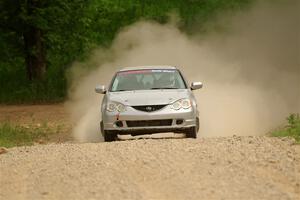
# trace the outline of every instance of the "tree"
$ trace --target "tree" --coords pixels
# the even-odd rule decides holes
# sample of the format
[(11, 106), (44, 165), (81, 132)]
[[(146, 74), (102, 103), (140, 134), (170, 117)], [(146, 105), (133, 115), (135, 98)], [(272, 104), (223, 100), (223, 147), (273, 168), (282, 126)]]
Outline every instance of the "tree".
[[(27, 23), (25, 28), (23, 29), (24, 51), (25, 56), (27, 73), (29, 80), (39, 79), (43, 79), (45, 75), (46, 71), (45, 47), (44, 43), (43, 32), (42, 28), (37, 25), (38, 24), (32, 23)], [(35, 0), (29, 0), (25, 1), (25, 14), (26, 12), (28, 18), (30, 19), (35, 16), (35, 11), (42, 8), (43, 6), (43, 1)]]
[[(165, 24), (168, 20), (168, 12), (178, 12), (181, 18), (180, 24), (180, 28), (184, 31), (192, 33), (195, 27), (194, 24), (202, 24), (211, 19), (218, 10), (235, 8), (238, 9), (241, 5), (254, 0), (163, 0), (165, 1), (157, 0), (0, 0), (0, 102), (7, 102), (11, 101), (22, 102), (61, 100), (65, 98), (67, 93), (67, 77), (65, 76), (66, 70), (74, 60), (81, 61), (87, 58), (93, 48), (100, 46), (104, 47), (108, 47), (122, 27), (132, 24), (142, 18), (148, 20), (154, 20)], [(85, 67), (94, 67), (88, 65)]]
[(6, 9), (1, 12), (1, 29), (17, 37), (21, 38), (21, 42), (16, 40), (16, 45), (22, 53), (25, 59), (27, 75), (29, 80), (33, 80), (37, 79), (40, 80), (44, 77), (46, 70), (45, 48), (43, 34), (43, 24), (39, 24), (40, 20), (39, 16), (39, 10), (45, 6), (45, 1), (35, 0), (5, 0), (1, 2), (1, 7)]
[[(26, 67), (27, 76), (30, 81), (38, 80), (43, 80), (45, 77), (48, 62), (46, 53), (49, 48), (58, 50), (59, 48), (69, 35), (78, 35), (74, 29), (80, 24), (80, 18), (86, 14), (82, 12), (89, 4), (90, 0), (11, 0), (2, 0), (0, 3), (0, 7), (4, 9), (0, 12), (1, 32), (1, 37), (6, 37), (6, 40), (10, 41), (24, 59)], [(58, 37), (61, 41), (55, 41)], [(73, 37), (73, 41), (77, 40)]]

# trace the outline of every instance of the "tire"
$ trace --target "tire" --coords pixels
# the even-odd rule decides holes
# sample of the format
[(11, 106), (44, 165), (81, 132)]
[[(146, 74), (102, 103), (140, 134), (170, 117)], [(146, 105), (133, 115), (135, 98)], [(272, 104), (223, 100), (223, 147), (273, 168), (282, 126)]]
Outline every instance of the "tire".
[(197, 116), (196, 121), (196, 126), (189, 128), (186, 132), (186, 137), (188, 138), (192, 138), (196, 139), (197, 138), (197, 134), (199, 130), (199, 119)]
[(116, 140), (117, 134), (115, 132), (109, 131), (105, 131), (104, 129), (104, 134), (103, 135), (104, 137), (104, 141), (107, 142), (111, 142)]
[(192, 138), (196, 139), (197, 137), (197, 128), (196, 127), (193, 127), (189, 128), (186, 132), (186, 137), (188, 138)]
[(100, 123), (100, 130), (103, 137), (104, 135), (104, 125), (102, 120)]
[(196, 130), (198, 134), (200, 127), (200, 125), (199, 118), (197, 116), (196, 121)]

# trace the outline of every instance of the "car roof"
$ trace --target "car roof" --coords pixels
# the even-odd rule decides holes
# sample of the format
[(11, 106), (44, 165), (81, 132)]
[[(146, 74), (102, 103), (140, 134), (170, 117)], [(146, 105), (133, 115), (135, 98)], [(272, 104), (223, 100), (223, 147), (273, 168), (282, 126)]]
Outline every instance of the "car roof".
[(127, 67), (120, 70), (118, 71), (125, 71), (140, 70), (155, 69), (177, 69), (176, 67), (172, 66), (139, 66), (135, 67)]

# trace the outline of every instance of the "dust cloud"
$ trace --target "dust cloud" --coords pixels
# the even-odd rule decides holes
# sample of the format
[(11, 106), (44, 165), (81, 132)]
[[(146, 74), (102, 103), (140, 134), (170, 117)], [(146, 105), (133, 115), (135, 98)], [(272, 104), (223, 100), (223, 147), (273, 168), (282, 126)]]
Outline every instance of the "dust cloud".
[[(65, 105), (70, 109), (75, 126), (73, 133), (75, 138), (79, 141), (101, 141), (99, 126), (100, 118), (100, 108), (102, 96), (94, 92), (94, 87), (99, 84), (108, 84), (115, 71), (121, 68), (129, 66), (160, 65), (174, 65), (181, 69), (189, 81), (200, 81), (204, 82), (204, 88), (194, 92), (198, 100), (201, 124), (199, 135), (204, 137), (238, 135), (257, 135), (264, 134), (282, 125), (285, 121), (285, 117), (291, 113), (300, 112), (300, 30), (299, 2), (295, 0), (277, 1), (259, 1), (248, 10), (235, 13), (224, 13), (220, 15), (217, 21), (210, 24), (210, 33), (203, 35), (195, 33), (189, 36), (179, 30), (174, 22), (164, 25), (146, 21), (139, 22), (122, 30), (118, 35), (110, 49), (97, 49), (86, 63), (75, 63), (70, 72), (72, 83), (70, 90), (69, 100)], [(89, 66), (98, 66), (92, 70), (88, 70)]]

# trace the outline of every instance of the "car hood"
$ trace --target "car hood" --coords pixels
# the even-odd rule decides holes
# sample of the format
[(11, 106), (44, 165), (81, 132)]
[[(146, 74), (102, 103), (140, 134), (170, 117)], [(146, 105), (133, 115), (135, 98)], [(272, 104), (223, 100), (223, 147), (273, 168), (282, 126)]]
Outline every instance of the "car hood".
[(107, 94), (107, 100), (110, 101), (114, 101), (119, 102), (125, 105), (131, 106), (146, 105), (158, 105), (169, 104), (174, 102), (177, 100), (184, 98), (190, 98), (190, 91), (186, 89), (180, 89), (176, 90), (172, 89), (172, 90), (168, 89), (170, 90), (139, 90), (131, 91), (115, 92), (111, 92)]

